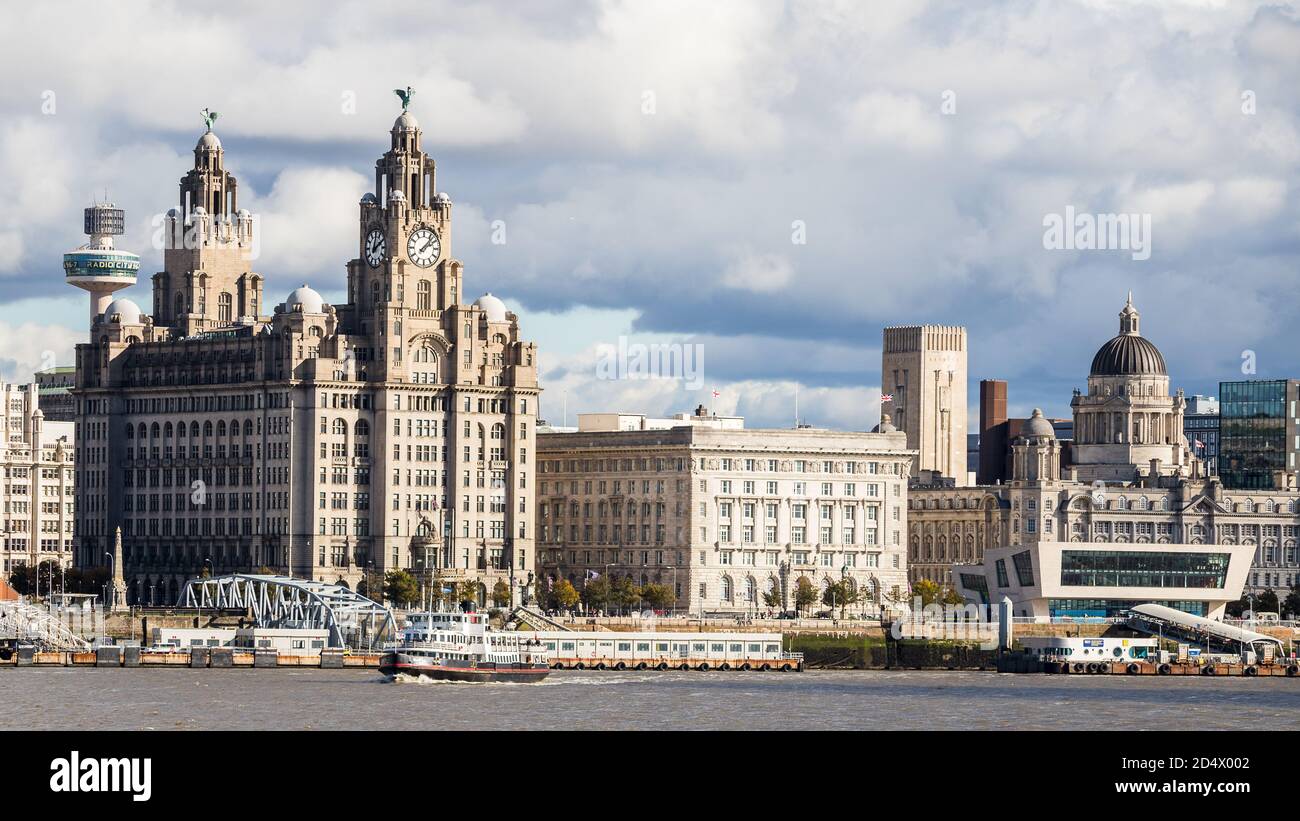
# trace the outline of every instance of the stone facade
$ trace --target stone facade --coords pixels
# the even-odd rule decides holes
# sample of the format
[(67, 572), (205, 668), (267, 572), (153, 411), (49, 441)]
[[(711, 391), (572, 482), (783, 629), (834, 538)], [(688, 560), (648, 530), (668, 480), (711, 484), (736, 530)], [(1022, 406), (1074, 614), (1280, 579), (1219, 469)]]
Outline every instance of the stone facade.
[(0, 424), (0, 442), (2, 446), (3, 484), (0, 488), (0, 504), (3, 510), (3, 538), (0, 542), (0, 569), (5, 579), (16, 568), (52, 561), (66, 568), (72, 564), (74, 531), (74, 471), (71, 423), (46, 421), (38, 401), (38, 385), (0, 385), (0, 396), (5, 412)]
[(967, 336), (965, 328), (923, 325), (884, 328), (882, 351), (882, 391), (893, 399), (882, 402), (881, 413), (890, 417), (899, 430), (906, 433), (908, 448), (919, 451), (912, 469), (913, 476), (924, 474), (951, 478), (958, 486), (968, 484), (967, 445)]
[(434, 188), (434, 160), (421, 150), (421, 130), (405, 111), (391, 129), (391, 147), (376, 164), (376, 192), (363, 196), (358, 211), (358, 257), (347, 264), (347, 304), (330, 306), (310, 287), (297, 288), (267, 316), (262, 301), (262, 275), (251, 269), (258, 243), (256, 218), (239, 207), (221, 143), (209, 130), (196, 145), (194, 168), (181, 180), (181, 207), (169, 213), (165, 269), (153, 277), (153, 313), (148, 316), (128, 299), (117, 299), (93, 324), (90, 344), (78, 346), (78, 563), (99, 565), (117, 527), (122, 527), (128, 602), (173, 601), (183, 583), (207, 567), (214, 573), (268, 570), (356, 587), (400, 567), (478, 583), (481, 602), (503, 580), (518, 601), (534, 567), (531, 458), (538, 397), (535, 344), (522, 340), (517, 319), (491, 294), (464, 304), (463, 264), (452, 256), (451, 199)]
[[(671, 429), (559, 433), (539, 435), (540, 484), (538, 509), (539, 571), (546, 586), (564, 577), (580, 589), (588, 578), (631, 576), (636, 584), (662, 583), (677, 591), (676, 609), (696, 613), (753, 613), (794, 608), (793, 593), (800, 577), (809, 577), (819, 590), (845, 576), (871, 600), (856, 607), (874, 614), (882, 600), (906, 594), (906, 479), (914, 456), (901, 433), (849, 433), (813, 429), (769, 430), (725, 429), (699, 417)], [(764, 594), (775, 591), (783, 603), (775, 609), (764, 602)]]
[[(1300, 492), (1290, 489), (1250, 491), (1225, 489), (1217, 477), (1206, 477), (1199, 461), (1188, 450), (1181, 417), (1182, 395), (1170, 396), (1162, 358), (1152, 345), (1128, 374), (1112, 373), (1114, 361), (1103, 357), (1105, 345), (1094, 362), (1087, 395), (1075, 394), (1075, 431), (1085, 428), (1087, 441), (1073, 445), (1089, 460), (1081, 464), (1063, 465), (1061, 446), (1050, 425), (1037, 410), (1012, 442), (1013, 474), (1008, 483), (970, 488), (912, 486), (909, 492), (908, 542), (910, 577), (951, 585), (954, 564), (982, 563), (984, 549), (1047, 542), (1084, 542), (1255, 545), (1257, 555), (1245, 582), (1247, 592), (1288, 589), (1300, 579), (1297, 539), (1300, 534)], [(1136, 334), (1138, 313), (1130, 300), (1121, 314), (1121, 333)]]

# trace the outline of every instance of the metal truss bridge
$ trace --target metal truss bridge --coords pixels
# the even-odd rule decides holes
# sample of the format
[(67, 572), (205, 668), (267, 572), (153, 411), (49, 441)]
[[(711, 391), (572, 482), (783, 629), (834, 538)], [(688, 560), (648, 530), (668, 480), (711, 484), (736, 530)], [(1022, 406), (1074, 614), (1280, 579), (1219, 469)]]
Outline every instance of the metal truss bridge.
[(43, 608), (21, 600), (0, 601), (0, 640), (12, 641), (16, 644), (32, 644), (42, 651), (88, 651), (92, 646), (73, 632), (56, 617)]
[(220, 577), (191, 579), (183, 588), (178, 605), (183, 607), (244, 611), (252, 617), (257, 627), (326, 629), (329, 634), (329, 646), (334, 648), (373, 649), (382, 642), (396, 639), (396, 625), (391, 611), (386, 607), (343, 586), (283, 576), (250, 574), (234, 574)]

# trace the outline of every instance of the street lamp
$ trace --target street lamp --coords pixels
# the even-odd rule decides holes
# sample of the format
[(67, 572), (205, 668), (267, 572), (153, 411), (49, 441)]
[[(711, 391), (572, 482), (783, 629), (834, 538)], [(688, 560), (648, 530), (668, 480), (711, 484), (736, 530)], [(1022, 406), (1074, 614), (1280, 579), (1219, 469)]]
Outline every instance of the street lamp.
[(107, 551), (103, 554), (107, 557), (109, 565), (109, 573), (105, 585), (105, 602), (111, 609), (115, 601), (111, 603), (108, 602), (108, 592), (112, 584), (115, 573), (114, 562), (114, 557), (112, 553)]

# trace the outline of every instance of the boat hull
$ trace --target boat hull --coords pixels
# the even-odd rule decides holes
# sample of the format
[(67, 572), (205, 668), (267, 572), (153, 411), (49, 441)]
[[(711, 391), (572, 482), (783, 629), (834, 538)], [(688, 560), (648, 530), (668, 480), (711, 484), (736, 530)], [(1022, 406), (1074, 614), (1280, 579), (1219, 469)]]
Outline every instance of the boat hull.
[(390, 676), (401, 674), (426, 677), (433, 680), (477, 683), (498, 682), (535, 682), (544, 679), (551, 671), (545, 664), (512, 664), (506, 665), (478, 664), (439, 659), (413, 658), (400, 653), (389, 653), (381, 658), (379, 669), (382, 674)]

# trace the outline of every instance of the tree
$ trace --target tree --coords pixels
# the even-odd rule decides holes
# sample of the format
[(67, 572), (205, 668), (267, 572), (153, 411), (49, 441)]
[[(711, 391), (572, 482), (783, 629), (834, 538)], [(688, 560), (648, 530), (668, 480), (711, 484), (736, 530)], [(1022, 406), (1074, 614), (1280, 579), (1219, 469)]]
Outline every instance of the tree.
[(409, 572), (401, 569), (390, 571), (385, 575), (384, 588), (385, 597), (399, 606), (407, 607), (419, 600), (420, 594), (418, 582)]
[(1279, 612), (1279, 603), (1277, 593), (1270, 588), (1258, 595), (1254, 599), (1254, 610), (1256, 613), (1269, 612)]
[(33, 595), (38, 593), (42, 596), (48, 595), (52, 590), (67, 589), (67, 581), (63, 568), (55, 561), (43, 561), (38, 566), (20, 565), (11, 572), (8, 580), (11, 587), (21, 595)]
[(584, 584), (581, 593), (581, 597), (588, 610), (603, 610), (609, 602), (611, 592), (609, 583), (605, 578), (588, 579)]
[(494, 586), (492, 592), (492, 598), (494, 603), (499, 607), (510, 605), (511, 595), (510, 585), (504, 580), (498, 580)]
[(1297, 577), (1296, 582), (1290, 590), (1282, 604), (1285, 614), (1294, 617), (1300, 616), (1300, 577)]
[(457, 604), (468, 602), (478, 604), (479, 585), (476, 581), (467, 579), (453, 585), (454, 594)]
[(832, 608), (838, 607), (840, 611), (840, 619), (844, 618), (846, 607), (859, 601), (860, 593), (849, 579), (841, 579), (840, 581), (829, 584), (823, 592), (822, 603)]
[(650, 608), (656, 610), (665, 610), (675, 602), (675, 592), (667, 585), (655, 583), (651, 583), (642, 587), (640, 591), (641, 597)]
[(818, 598), (817, 590), (811, 581), (806, 577), (801, 577), (797, 580), (795, 589), (794, 600), (796, 610), (802, 613), (809, 606), (816, 602)]
[(640, 592), (630, 576), (624, 576), (615, 579), (610, 586), (610, 603), (621, 612), (625, 612), (633, 606), (640, 598)]
[(920, 598), (922, 607), (942, 601), (944, 593), (943, 589), (934, 581), (927, 579), (922, 579), (912, 585), (912, 590), (913, 598)]
[(779, 609), (783, 607), (782, 597), (780, 591), (775, 582), (774, 582), (769, 590), (762, 594), (762, 598), (765, 605), (770, 608)]
[(571, 611), (580, 601), (580, 594), (567, 579), (562, 579), (553, 585), (550, 596), (553, 606), (560, 610)]

